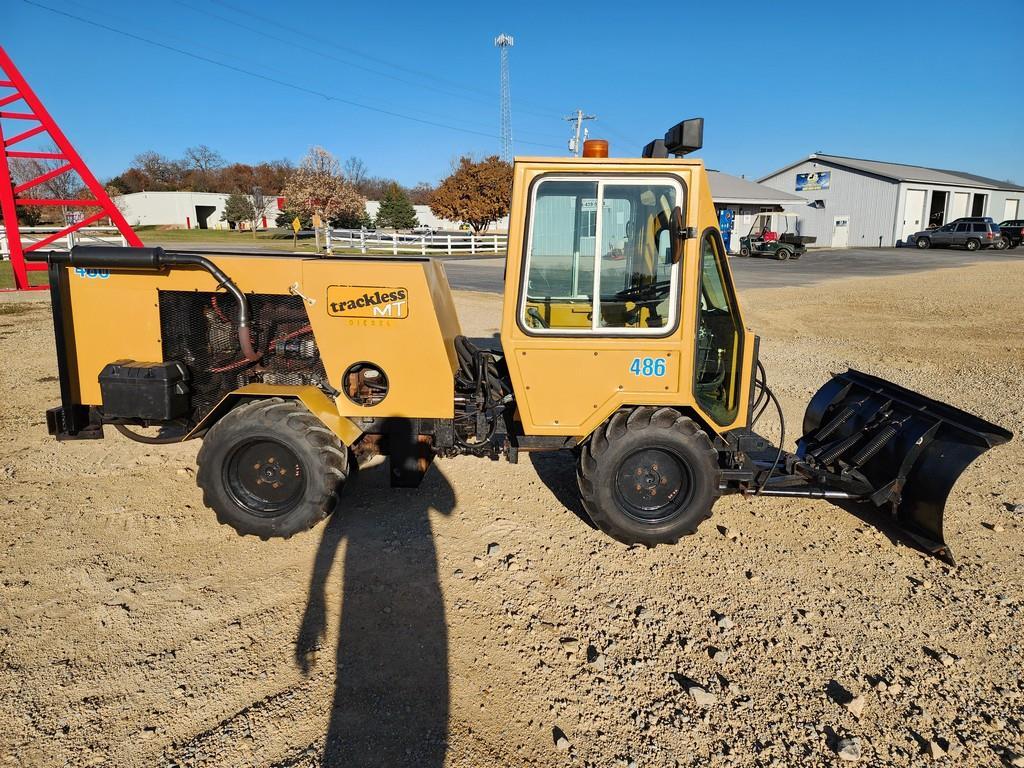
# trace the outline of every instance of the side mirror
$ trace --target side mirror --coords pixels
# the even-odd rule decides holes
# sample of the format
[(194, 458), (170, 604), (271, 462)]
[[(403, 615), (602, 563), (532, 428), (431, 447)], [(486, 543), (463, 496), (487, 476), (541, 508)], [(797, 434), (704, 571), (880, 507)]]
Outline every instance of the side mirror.
[(672, 210), (670, 228), (672, 248), (672, 264), (678, 263), (682, 258), (685, 241), (689, 234), (685, 226), (681, 206), (676, 205)]

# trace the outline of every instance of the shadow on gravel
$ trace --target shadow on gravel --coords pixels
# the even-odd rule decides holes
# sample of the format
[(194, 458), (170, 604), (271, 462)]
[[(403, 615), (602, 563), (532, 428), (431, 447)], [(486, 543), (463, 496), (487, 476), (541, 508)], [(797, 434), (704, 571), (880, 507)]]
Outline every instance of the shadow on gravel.
[[(444, 475), (433, 467), (419, 489), (391, 489), (385, 464), (362, 471), (355, 480), (360, 500), (352, 501), (348, 494), (324, 531), (312, 571), (307, 605), (296, 644), (296, 662), (305, 674), (311, 673), (315, 652), (326, 639), (325, 611), (328, 600), (338, 600), (342, 609), (337, 647), (335, 693), (320, 765), (329, 768), (357, 766), (409, 766), (439, 768), (444, 764), (447, 747), (449, 700), (447, 627), (437, 568), (437, 558), (429, 517), (430, 509), (449, 515), (455, 504), (454, 492)], [(346, 542), (341, 582), (328, 580), (342, 541)]]
[[(846, 500), (830, 500), (826, 500), (836, 513), (846, 513), (858, 518), (861, 522), (876, 529), (887, 538), (894, 547), (901, 545), (914, 550), (924, 555), (932, 555), (913, 535), (898, 525), (896, 519), (884, 508), (877, 507), (869, 501), (861, 502)], [(751, 456), (756, 459), (769, 462), (774, 461), (778, 447), (764, 435), (757, 435), (766, 441), (768, 447), (763, 451), (752, 453)], [(762, 504), (772, 504), (772, 497), (762, 497)]]
[(848, 690), (837, 681), (832, 678), (826, 686), (825, 690), (828, 697), (837, 704), (844, 705), (850, 702), (855, 698), (853, 693)]
[(553, 452), (531, 452), (529, 456), (540, 480), (552, 493), (560, 503), (574, 514), (590, 528), (597, 529), (582, 505), (576, 478), (576, 461), (572, 453), (565, 451), (555, 451)]
[(834, 501), (831, 504), (837, 509), (848, 513), (858, 518), (864, 523), (873, 527), (885, 536), (893, 546), (901, 545), (916, 551), (922, 555), (931, 556), (931, 552), (921, 544), (921, 542), (897, 524), (893, 516), (870, 502)]

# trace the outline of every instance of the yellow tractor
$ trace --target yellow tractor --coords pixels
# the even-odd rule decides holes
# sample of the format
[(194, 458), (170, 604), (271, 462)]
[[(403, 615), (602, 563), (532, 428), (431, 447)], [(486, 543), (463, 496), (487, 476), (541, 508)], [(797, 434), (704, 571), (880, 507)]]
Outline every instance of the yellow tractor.
[[(34, 256), (48, 262), (62, 403), (47, 413), (49, 432), (62, 440), (102, 437), (107, 424), (134, 440), (168, 442), (199, 438), (197, 482), (218, 519), (242, 534), (282, 538), (310, 528), (330, 514), (353, 466), (386, 454), (393, 485), (417, 486), (434, 458), (464, 454), (516, 462), (524, 451), (574, 451), (583, 505), (596, 525), (621, 542), (657, 545), (694, 532), (722, 493), (819, 498), (874, 503), (932, 552), (949, 557), (941, 529), (945, 500), (957, 477), (974, 458), (1013, 435), (994, 424), (853, 369), (835, 376), (810, 400), (795, 454), (768, 445), (752, 427), (774, 398), (758, 358), (758, 337), (744, 326), (702, 161), (684, 157), (702, 145), (703, 120), (681, 122), (636, 158), (607, 158), (606, 142), (590, 142), (582, 158), (516, 158), (500, 339), (472, 340), (462, 335), (442, 263), (427, 258), (281, 255), (201, 255), (150, 248), (81, 247)], [(155, 437), (137, 431), (158, 426)]]

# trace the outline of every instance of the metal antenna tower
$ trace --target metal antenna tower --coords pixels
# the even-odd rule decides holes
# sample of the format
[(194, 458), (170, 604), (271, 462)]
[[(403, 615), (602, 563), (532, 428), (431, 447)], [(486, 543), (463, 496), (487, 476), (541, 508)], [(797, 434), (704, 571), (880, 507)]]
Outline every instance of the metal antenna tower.
[(511, 106), (510, 101), (509, 66), (509, 50), (514, 44), (514, 37), (503, 33), (494, 39), (494, 45), (500, 49), (500, 83), (501, 87), (500, 102), (500, 115), (501, 159), (507, 162), (512, 162)]
[(575, 124), (573, 135), (569, 140), (568, 147), (575, 157), (579, 157), (582, 147), (580, 142), (582, 122), (586, 120), (592, 120), (596, 119), (596, 115), (585, 115), (582, 110), (577, 109), (575, 114), (565, 117), (564, 119)]

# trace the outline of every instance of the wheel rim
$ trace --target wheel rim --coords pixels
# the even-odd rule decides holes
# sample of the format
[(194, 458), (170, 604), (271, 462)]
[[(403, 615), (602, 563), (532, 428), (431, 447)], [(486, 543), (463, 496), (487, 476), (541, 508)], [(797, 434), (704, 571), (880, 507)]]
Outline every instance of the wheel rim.
[(927, 239), (919, 239), (917, 242), (918, 247), (921, 248), (927, 248), (929, 243)]
[(637, 521), (650, 524), (662, 522), (670, 518), (689, 503), (693, 492), (693, 480), (691, 471), (687, 463), (674, 453), (660, 448), (648, 448), (634, 452), (623, 459), (616, 474), (615, 493), (625, 514)]
[(300, 461), (294, 452), (281, 442), (267, 438), (255, 438), (237, 445), (224, 465), (224, 484), (233, 500), (242, 507), (253, 514), (262, 517), (275, 517), (289, 510), (297, 504), (304, 494), (306, 486), (306, 474)]
[(966, 245), (968, 250), (976, 250), (978, 246), (976, 242), (972, 240), (969, 240)]

